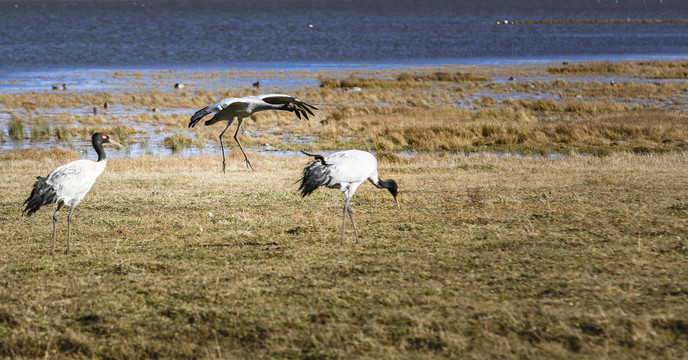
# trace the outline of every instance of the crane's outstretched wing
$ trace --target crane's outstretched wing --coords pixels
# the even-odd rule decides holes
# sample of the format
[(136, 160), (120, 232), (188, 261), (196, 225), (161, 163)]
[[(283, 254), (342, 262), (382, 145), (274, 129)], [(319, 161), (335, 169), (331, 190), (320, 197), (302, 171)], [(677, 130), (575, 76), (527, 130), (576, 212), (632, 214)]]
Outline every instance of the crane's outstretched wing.
[(312, 105), (302, 101), (292, 96), (284, 94), (264, 94), (256, 96), (267, 103), (275, 105), (284, 105), (283, 110), (291, 111), (295, 113), (300, 120), (302, 115), (308, 121), (308, 114), (314, 116), (314, 114), (310, 109), (319, 110), (319, 109)]
[[(246, 102), (242, 102), (240, 98), (226, 98), (199, 110), (194, 113), (191, 118), (188, 127), (192, 128), (204, 117), (209, 114), (213, 115), (212, 119), (206, 122), (206, 125), (210, 125), (215, 123), (220, 120), (230, 120), (221, 116), (227, 113), (221, 111), (228, 108), (232, 109), (236, 107), (246, 106)], [(222, 118), (217, 118), (219, 116)]]

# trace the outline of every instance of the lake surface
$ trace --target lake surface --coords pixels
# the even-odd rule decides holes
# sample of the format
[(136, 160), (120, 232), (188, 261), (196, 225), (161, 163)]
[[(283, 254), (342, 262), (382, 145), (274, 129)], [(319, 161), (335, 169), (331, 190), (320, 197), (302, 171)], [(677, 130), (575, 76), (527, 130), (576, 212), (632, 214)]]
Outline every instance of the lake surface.
[(583, 0), (579, 1), (541, 0), (422, 1), (400, 0), (231, 0), (227, 1), (0, 1), (0, 76), (6, 77), (16, 72), (80, 69), (102, 69), (215, 68), (248, 66), (305, 67), (344, 64), (394, 64), (487, 63), (504, 61), (602, 59), (649, 57), (683, 57), (688, 55), (688, 23), (587, 23), (498, 25), (499, 20), (636, 19), (665, 19), (688, 18), (688, 0)]
[[(49, 91), (53, 85), (68, 83), (70, 91), (94, 90), (113, 91), (132, 85), (125, 79), (112, 78), (112, 71), (154, 72), (160, 70), (195, 71), (237, 69), (318, 69), (322, 68), (428, 66), (446, 64), (491, 64), (602, 59), (686, 58), (688, 54), (688, 22), (612, 23), (498, 24), (502, 20), (688, 19), (688, 0), (586, 0), (580, 1), (484, 0), (478, 1), (340, 0), (119, 1), (0, 1), (0, 92)], [(171, 152), (159, 144), (167, 134), (148, 129), (150, 140), (145, 146), (135, 145), (114, 156), (133, 156), (143, 153), (166, 155)], [(317, 86), (318, 79), (299, 78), (295, 79), (260, 79), (265, 88), (285, 91), (302, 86)], [(66, 146), (58, 141), (27, 141), (0, 143), (0, 151), (35, 146)], [(202, 87), (243, 87), (256, 79), (221, 79), (203, 81)], [(0, 102), (0, 131), (4, 131), (10, 115)], [(88, 142), (75, 139), (70, 145), (91, 156)], [(219, 149), (210, 145), (204, 149), (190, 149), (187, 153), (217, 153)], [(132, 115), (123, 111), (122, 118)]]

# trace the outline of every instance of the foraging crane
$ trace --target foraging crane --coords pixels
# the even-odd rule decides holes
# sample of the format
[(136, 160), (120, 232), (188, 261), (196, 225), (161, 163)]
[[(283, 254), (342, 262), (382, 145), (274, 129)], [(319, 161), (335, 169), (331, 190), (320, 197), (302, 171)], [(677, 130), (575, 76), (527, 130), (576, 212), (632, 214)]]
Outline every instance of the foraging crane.
[(23, 202), (26, 206), (23, 212), (30, 216), (44, 205), (57, 203), (57, 208), (53, 216), (53, 231), (51, 251), (51, 255), (54, 256), (56, 232), (57, 214), (63, 205), (67, 205), (71, 207), (68, 217), (68, 238), (66, 254), (70, 252), (71, 223), (75, 207), (82, 201), (106, 166), (106, 156), (102, 144), (109, 143), (119, 147), (123, 146), (112, 139), (106, 134), (98, 132), (92, 135), (92, 144), (98, 156), (97, 161), (83, 159), (74, 161), (56, 168), (45, 177), (38, 176), (30, 196)]
[(346, 213), (350, 216), (356, 237), (356, 241), (358, 244), (358, 235), (353, 216), (353, 211), (350, 206), (350, 200), (359, 185), (368, 180), (378, 188), (385, 188), (391, 193), (399, 208), (398, 191), (398, 185), (393, 179), (380, 180), (377, 171), (377, 159), (370, 153), (358, 150), (348, 150), (335, 153), (328, 156), (313, 154), (303, 151), (306, 155), (314, 157), (315, 161), (306, 167), (303, 172), (302, 182), (299, 189), (303, 198), (321, 186), (333, 188), (339, 187), (346, 197), (346, 202), (343, 209), (342, 244), (344, 240), (346, 219)]
[(193, 128), (203, 117), (209, 114), (214, 116), (205, 122), (206, 126), (214, 124), (221, 121), (228, 121), (227, 125), (219, 136), (223, 158), (222, 171), (225, 174), (225, 155), (223, 141), (223, 136), (225, 132), (233, 123), (238, 121), (237, 129), (235, 133), (234, 138), (245, 158), (245, 161), (248, 167), (253, 168), (237, 138), (237, 136), (245, 118), (255, 113), (266, 110), (281, 110), (294, 112), (300, 120), (302, 115), (308, 121), (308, 114), (314, 115), (310, 109), (318, 110), (317, 108), (298, 99), (292, 96), (283, 94), (262, 94), (264, 95), (247, 96), (239, 98), (227, 98), (199, 110), (191, 117), (188, 127)]

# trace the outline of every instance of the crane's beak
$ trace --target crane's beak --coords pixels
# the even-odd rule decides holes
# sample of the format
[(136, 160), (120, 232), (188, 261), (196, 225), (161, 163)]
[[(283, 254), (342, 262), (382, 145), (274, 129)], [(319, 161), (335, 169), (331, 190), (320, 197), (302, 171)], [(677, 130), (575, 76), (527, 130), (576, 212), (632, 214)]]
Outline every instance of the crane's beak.
[(399, 209), (401, 208), (400, 201), (397, 195), (395, 198), (395, 199), (398, 210)]
[(123, 145), (119, 143), (112, 139), (107, 140), (109, 141), (108, 143), (113, 145), (119, 149), (120, 149), (125, 146), (123, 146)]

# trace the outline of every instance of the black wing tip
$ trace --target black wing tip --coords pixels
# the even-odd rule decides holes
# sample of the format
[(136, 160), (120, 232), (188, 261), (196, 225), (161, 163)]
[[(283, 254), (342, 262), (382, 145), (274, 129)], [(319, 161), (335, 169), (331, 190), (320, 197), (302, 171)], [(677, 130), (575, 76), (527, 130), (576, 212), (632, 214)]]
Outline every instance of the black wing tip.
[(316, 110), (320, 110), (318, 108), (310, 104), (303, 102), (302, 103), (303, 105), (308, 108), (309, 106), (312, 109)]
[(50, 186), (46, 184), (47, 177), (37, 176), (37, 180), (34, 184), (34, 186), (30, 195), (24, 202), (26, 206), (22, 212), (29, 216), (30, 216), (37, 211), (44, 205), (55, 203), (57, 199), (57, 195), (54, 189)]
[[(315, 115), (314, 114), (308, 107), (309, 105), (305, 103), (304, 104), (303, 109), (311, 115)], [(313, 107), (312, 107), (313, 109), (318, 110), (317, 108)]]
[(322, 155), (312, 154), (305, 151), (301, 150), (304, 154), (315, 157), (316, 160), (304, 168), (301, 184), (298, 190), (300, 190), (302, 198), (310, 194), (319, 187), (327, 184), (329, 180), (329, 171), (324, 161), (324, 157)]

